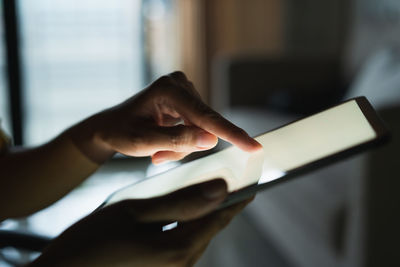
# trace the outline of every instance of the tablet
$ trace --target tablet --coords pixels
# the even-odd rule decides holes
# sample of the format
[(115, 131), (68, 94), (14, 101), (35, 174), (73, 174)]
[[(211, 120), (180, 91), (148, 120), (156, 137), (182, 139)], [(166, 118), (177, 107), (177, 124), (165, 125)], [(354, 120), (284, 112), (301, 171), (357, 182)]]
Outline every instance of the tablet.
[(191, 185), (222, 177), (227, 183), (229, 195), (220, 208), (234, 204), (253, 195), (258, 191), (300, 175), (349, 156), (381, 143), (389, 136), (388, 131), (368, 101), (365, 97), (357, 97), (344, 102), (315, 114), (290, 123), (260, 135), (254, 138), (264, 146), (262, 150), (251, 153), (245, 152), (234, 146), (225, 149), (202, 158), (183, 164), (166, 172), (159, 174), (123, 188), (111, 194), (101, 206), (106, 206), (116, 202), (128, 199), (143, 199), (157, 197), (164, 195)]

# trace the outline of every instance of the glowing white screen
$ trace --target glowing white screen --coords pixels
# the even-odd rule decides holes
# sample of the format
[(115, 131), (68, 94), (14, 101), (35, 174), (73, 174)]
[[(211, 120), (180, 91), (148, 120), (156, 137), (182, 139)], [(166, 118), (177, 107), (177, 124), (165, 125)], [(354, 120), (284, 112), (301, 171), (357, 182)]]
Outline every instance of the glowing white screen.
[(187, 186), (216, 178), (224, 178), (228, 184), (228, 191), (231, 192), (255, 183), (261, 184), (283, 177), (286, 172), (328, 156), (366, 142), (375, 138), (377, 135), (363, 114), (355, 100), (353, 100), (267, 133), (256, 138), (263, 146), (264, 150), (254, 153), (247, 153), (235, 147), (231, 147), (198, 160), (183, 165), (161, 174), (157, 175), (142, 182), (124, 188), (112, 194), (106, 203), (110, 204), (124, 199), (135, 198), (149, 198), (163, 195)]
[(355, 100), (353, 100), (325, 111), (295, 122), (271, 132), (260, 136), (255, 139), (264, 146), (264, 153), (263, 179), (267, 182), (271, 180), (264, 173), (273, 171), (274, 175), (281, 174), (312, 162), (355, 146), (373, 139), (377, 136), (375, 132), (363, 114)]

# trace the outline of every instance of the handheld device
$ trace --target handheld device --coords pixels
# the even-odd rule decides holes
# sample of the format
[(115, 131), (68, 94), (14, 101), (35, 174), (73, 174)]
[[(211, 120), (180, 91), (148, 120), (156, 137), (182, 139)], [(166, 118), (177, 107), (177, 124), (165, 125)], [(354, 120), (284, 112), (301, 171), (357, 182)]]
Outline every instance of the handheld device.
[(217, 178), (223, 178), (227, 182), (229, 195), (219, 208), (231, 205), (245, 199), (266, 188), (347, 157), (383, 142), (389, 135), (388, 131), (368, 101), (365, 97), (358, 97), (346, 101), (325, 110), (259, 135), (255, 139), (263, 145), (263, 150), (253, 153), (247, 153), (234, 146), (182, 165), (166, 172), (157, 175), (135, 184), (130, 185), (119, 190), (110, 195), (101, 207), (126, 199), (140, 199), (161, 196), (194, 184)]

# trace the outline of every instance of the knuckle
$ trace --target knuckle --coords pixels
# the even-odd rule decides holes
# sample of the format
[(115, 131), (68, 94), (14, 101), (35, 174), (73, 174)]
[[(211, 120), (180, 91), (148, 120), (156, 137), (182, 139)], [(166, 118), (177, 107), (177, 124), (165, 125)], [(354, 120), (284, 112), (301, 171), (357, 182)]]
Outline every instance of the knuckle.
[(200, 99), (202, 99), (200, 94), (196, 89), (194, 85), (191, 81), (188, 81), (188, 85), (187, 87), (190, 92), (193, 96), (201, 101), (203, 101)]
[(246, 130), (245, 132), (243, 129), (236, 127), (236, 128), (232, 130), (232, 134), (235, 136), (242, 136), (246, 135), (247, 136)]
[(216, 113), (212, 111), (209, 106), (202, 101), (196, 98), (193, 98), (193, 103), (192, 103), (194, 108), (200, 112), (205, 114), (210, 113)]
[(187, 129), (187, 126), (180, 125), (175, 127), (173, 128), (175, 128), (171, 136), (170, 141), (173, 148), (176, 151), (180, 150), (182, 147), (187, 145), (191, 143), (192, 136), (191, 135), (189, 129)]
[(179, 150), (178, 149), (180, 146), (180, 137), (175, 135), (173, 135), (170, 137), (170, 141), (172, 148), (173, 151)]
[(217, 121), (221, 120), (221, 116), (216, 112), (209, 109), (205, 109), (205, 107), (203, 110), (199, 110), (201, 111), (203, 116), (205, 120), (210, 121)]
[(175, 135), (171, 137), (171, 141), (172, 147), (174, 151), (181, 151), (183, 147), (187, 144), (187, 137), (184, 135)]
[(177, 71), (167, 75), (164, 75), (159, 78), (152, 84), (151, 89), (158, 91), (159, 90), (167, 96), (171, 97), (175, 97), (181, 95), (183, 95), (189, 93), (189, 90), (192, 85), (191, 84), (187, 79), (185, 74), (181, 71)]
[(165, 97), (172, 99), (178, 98), (183, 96), (185, 92), (184, 88), (178, 84), (172, 82), (167, 85), (161, 87), (162, 89), (162, 93), (163, 93)]
[(152, 83), (148, 90), (158, 95), (163, 95), (168, 96), (170, 91), (175, 87), (175, 83), (176, 84), (172, 78), (166, 75), (164, 75), (159, 78)]
[(165, 76), (162, 76), (155, 81), (154, 82), (151, 87), (154, 90), (163, 89), (164, 91), (167, 87), (168, 88), (172, 87), (175, 83), (173, 78), (167, 75), (163, 75)]
[(162, 76), (156, 81), (162, 84), (171, 84), (174, 80), (171, 76), (167, 75), (164, 75)]
[(169, 76), (172, 77), (172, 78), (182, 82), (183, 81), (187, 82), (187, 78), (185, 74), (181, 71), (175, 71), (171, 73), (170, 72)]

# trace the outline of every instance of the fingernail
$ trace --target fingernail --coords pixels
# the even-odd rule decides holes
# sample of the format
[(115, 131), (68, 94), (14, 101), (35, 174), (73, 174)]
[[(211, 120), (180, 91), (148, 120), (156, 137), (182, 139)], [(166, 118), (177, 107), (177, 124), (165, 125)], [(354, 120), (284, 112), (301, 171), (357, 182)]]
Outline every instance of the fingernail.
[(256, 150), (260, 150), (264, 148), (263, 147), (259, 142), (254, 139), (253, 138), (253, 143)]
[(248, 137), (248, 142), (249, 140), (248, 144), (251, 145), (247, 147), (249, 147), (249, 151), (252, 152), (253, 152), (263, 149), (263, 147), (258, 141), (253, 138), (249, 136)]
[(218, 140), (216, 136), (205, 131), (202, 131), (198, 136), (196, 142), (196, 146), (200, 148), (210, 148), (216, 145), (216, 144)]
[(204, 197), (205, 198), (209, 200), (214, 200), (219, 198), (226, 194), (227, 190), (227, 188), (226, 184), (224, 180), (218, 179), (220, 180), (217, 180), (204, 184), (201, 190)]

